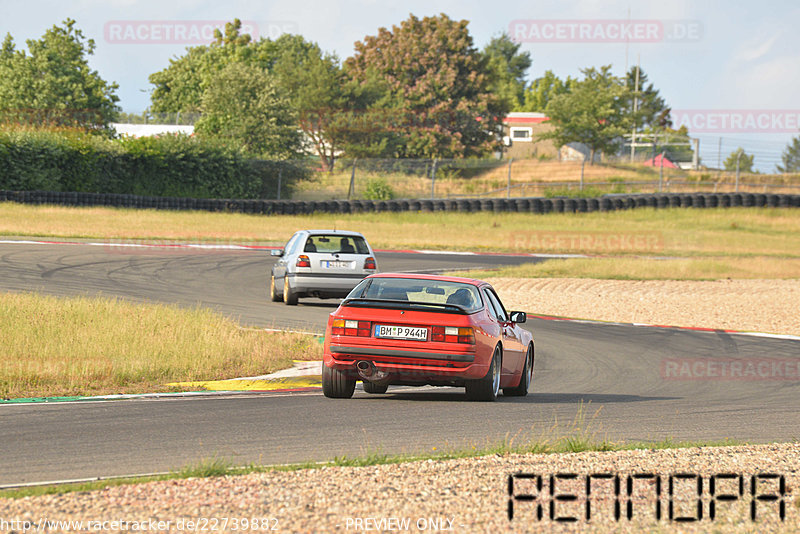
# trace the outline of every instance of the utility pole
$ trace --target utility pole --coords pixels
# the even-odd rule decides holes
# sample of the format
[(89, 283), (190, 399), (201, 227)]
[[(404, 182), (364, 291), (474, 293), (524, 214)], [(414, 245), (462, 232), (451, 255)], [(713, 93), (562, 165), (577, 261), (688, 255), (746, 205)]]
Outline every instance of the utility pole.
[(663, 192), (663, 165), (665, 152), (663, 151), (662, 151), (660, 159), (659, 183), (659, 192)]
[(740, 167), (740, 158), (743, 152), (743, 151), (739, 150), (741, 151), (737, 151), (736, 165), (735, 186), (735, 192), (739, 193), (739, 189)]
[(722, 139), (720, 136), (718, 143), (718, 180), (721, 173), (722, 166), (721, 165), (721, 151)]
[(580, 182), (579, 190), (583, 192), (584, 184), (584, 169), (587, 158), (586, 154), (584, 157), (582, 161), (581, 169)]
[(693, 154), (692, 167), (693, 170), (698, 170), (699, 166), (699, 151), (700, 139), (696, 138), (692, 140), (694, 145), (694, 150)]
[(508, 166), (507, 187), (507, 198), (510, 198), (511, 178), (511, 166), (513, 161), (512, 157), (509, 161)]
[(353, 163), (350, 182), (349, 186), (347, 199), (350, 200), (354, 192), (355, 173), (356, 169), (357, 158), (354, 158)]
[[(638, 102), (639, 70), (639, 56), (637, 53), (637, 62), (635, 80), (635, 85), (633, 107), (633, 113), (634, 121), (632, 130), (631, 141), (631, 148), (630, 163), (633, 163), (635, 158), (636, 132), (636, 114), (638, 110)], [(627, 52), (626, 54), (626, 65), (627, 63)]]
[(437, 161), (435, 157), (433, 160), (431, 171), (431, 181), (432, 179), (431, 188), (431, 199), (435, 199), (435, 179), (436, 175)]

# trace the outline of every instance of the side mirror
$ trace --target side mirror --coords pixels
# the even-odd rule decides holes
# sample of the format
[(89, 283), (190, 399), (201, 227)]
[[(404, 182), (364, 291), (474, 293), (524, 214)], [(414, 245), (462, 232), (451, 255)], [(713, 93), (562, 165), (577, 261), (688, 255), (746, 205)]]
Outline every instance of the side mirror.
[(526, 312), (518, 311), (513, 311), (509, 314), (512, 322), (520, 324), (526, 322), (527, 316)]
[(284, 250), (282, 249), (274, 249), (270, 251), (270, 255), (273, 256), (282, 257), (284, 254)]

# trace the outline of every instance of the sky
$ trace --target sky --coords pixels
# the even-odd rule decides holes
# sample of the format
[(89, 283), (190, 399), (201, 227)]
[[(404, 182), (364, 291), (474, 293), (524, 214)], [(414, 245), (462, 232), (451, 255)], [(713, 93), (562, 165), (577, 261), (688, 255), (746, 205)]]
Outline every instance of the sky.
[(284, 32), (297, 33), (344, 59), (353, 54), (355, 42), (400, 23), (412, 13), (419, 17), (444, 13), (456, 20), (466, 19), (476, 47), (481, 48), (494, 36), (507, 31), (533, 58), (529, 81), (552, 69), (559, 77), (579, 77), (581, 68), (611, 64), (616, 75), (638, 62), (673, 110), (673, 121), (689, 126), (690, 135), (700, 139), (701, 160), (713, 168), (739, 145), (755, 157), (755, 167), (762, 172), (773, 172), (788, 141), (800, 132), (800, 3), (795, 0), (728, 1), (649, 0), (631, 1), (507, 0), (502, 3), (441, 0), (409, 0), (400, 4), (368, 0), (284, 1), (244, 0), (213, 1), (207, 0), (122, 0), (24, 1), (0, 0), (0, 32), (12, 34), (18, 48), (25, 48), (25, 39), (38, 38), (50, 27), (72, 17), (84, 34), (95, 40), (97, 48), (89, 63), (105, 80), (117, 82), (122, 111), (141, 112), (149, 106), (149, 75), (168, 66), (170, 58), (184, 54), (185, 47), (203, 43), (211, 25), (238, 17), (263, 37), (276, 37)]

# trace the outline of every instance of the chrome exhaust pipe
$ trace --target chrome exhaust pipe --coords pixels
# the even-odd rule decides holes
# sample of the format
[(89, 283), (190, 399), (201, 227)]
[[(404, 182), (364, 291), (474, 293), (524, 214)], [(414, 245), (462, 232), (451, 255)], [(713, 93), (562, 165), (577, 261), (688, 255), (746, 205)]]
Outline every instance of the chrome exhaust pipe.
[(357, 362), (356, 366), (358, 371), (359, 376), (364, 379), (370, 379), (373, 375), (375, 371), (374, 363), (362, 360)]

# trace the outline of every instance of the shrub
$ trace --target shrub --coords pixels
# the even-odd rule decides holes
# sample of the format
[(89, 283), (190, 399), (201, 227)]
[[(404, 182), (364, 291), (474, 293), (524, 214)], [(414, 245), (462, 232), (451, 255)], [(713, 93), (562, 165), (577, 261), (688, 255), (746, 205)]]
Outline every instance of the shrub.
[(395, 198), (395, 192), (385, 179), (381, 178), (368, 180), (364, 194), (364, 198), (370, 200), (389, 200)]
[(77, 131), (19, 130), (0, 130), (0, 189), (23, 191), (28, 190), (66, 191), (204, 198), (276, 198), (279, 174), (286, 190), (295, 181), (305, 176), (306, 172), (302, 167), (290, 162), (254, 160), (244, 157), (236, 148), (223, 143), (182, 135), (164, 135), (156, 137), (109, 139)]

